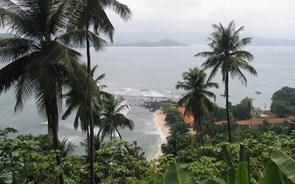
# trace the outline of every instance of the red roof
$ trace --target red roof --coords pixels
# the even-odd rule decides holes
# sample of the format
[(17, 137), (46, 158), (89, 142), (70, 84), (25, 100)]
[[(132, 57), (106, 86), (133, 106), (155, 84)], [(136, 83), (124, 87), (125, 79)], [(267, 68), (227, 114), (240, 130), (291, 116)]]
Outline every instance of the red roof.
[[(236, 125), (261, 125), (263, 124), (263, 120), (261, 119), (256, 119), (252, 120), (244, 120), (235, 122), (238, 124)], [(266, 119), (268, 120), (270, 124), (278, 124), (283, 123), (289, 120), (286, 118), (272, 118), (270, 119)], [(218, 125), (222, 124), (226, 124), (228, 122), (226, 121), (219, 121), (217, 122), (214, 123)]]
[[(194, 118), (195, 117), (186, 115), (184, 118), (184, 122), (187, 124), (192, 124), (190, 125), (194, 124)], [(185, 108), (183, 107), (179, 107), (178, 110), (182, 115), (184, 114), (185, 110)]]

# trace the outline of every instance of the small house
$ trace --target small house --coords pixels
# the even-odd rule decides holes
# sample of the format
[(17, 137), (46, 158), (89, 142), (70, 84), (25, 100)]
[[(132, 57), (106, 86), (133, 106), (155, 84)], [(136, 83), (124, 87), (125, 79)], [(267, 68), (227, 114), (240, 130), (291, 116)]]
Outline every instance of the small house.
[(259, 107), (257, 108), (252, 107), (251, 112), (252, 117), (261, 117), (262, 111)]

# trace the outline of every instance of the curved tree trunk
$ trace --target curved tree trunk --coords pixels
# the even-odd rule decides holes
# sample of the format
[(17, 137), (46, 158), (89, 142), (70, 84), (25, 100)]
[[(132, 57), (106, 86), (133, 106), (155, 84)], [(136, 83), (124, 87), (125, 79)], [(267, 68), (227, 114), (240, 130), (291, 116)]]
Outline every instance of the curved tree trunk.
[[(87, 124), (87, 128), (86, 132), (87, 140), (86, 138), (87, 142), (87, 147), (89, 153), (89, 148), (90, 144), (89, 146), (90, 139), (89, 138), (90, 136), (89, 131), (89, 127)], [(87, 162), (89, 162), (90, 158), (89, 159), (89, 154), (88, 152), (87, 158)], [(88, 122), (87, 121), (87, 123), (88, 123)]]
[(115, 129), (119, 136), (120, 140), (122, 140), (122, 137), (117, 128), (115, 128)]
[(199, 117), (199, 113), (198, 112), (195, 114), (193, 114), (194, 118), (194, 128), (196, 132), (196, 139), (199, 134), (200, 138), (201, 144), (203, 144), (203, 139), (202, 130), (202, 126), (200, 124), (201, 121)]
[[(94, 132), (93, 119), (93, 115), (92, 113), (90, 101), (88, 101), (89, 111), (90, 116), (89, 125), (89, 145), (89, 150), (90, 174), (90, 184), (94, 184), (95, 183), (94, 172)], [(87, 70), (90, 75), (91, 70), (91, 66), (90, 49), (90, 43), (88, 34), (86, 34), (86, 43), (87, 61)], [(88, 26), (87, 29), (88, 31)]]
[(202, 123), (202, 116), (200, 112), (198, 118), (199, 122), (200, 136), (201, 143), (203, 146), (204, 141), (203, 143), (203, 136)]
[[(58, 112), (56, 96), (54, 94), (52, 99), (45, 99), (46, 114), (47, 114), (48, 121), (48, 125), (51, 125), (50, 129), (51, 129), (53, 144), (54, 151), (55, 150), (59, 150), (60, 148), (58, 137), (58, 127), (59, 123), (58, 116)], [(57, 153), (56, 156), (56, 161), (58, 166), (61, 166), (61, 157), (60, 153)], [(60, 183), (60, 184), (64, 184), (64, 180), (62, 172), (59, 177)]]
[(228, 130), (228, 134), (229, 142), (232, 143), (231, 130), (230, 123), (229, 108), (229, 75), (227, 71), (225, 79), (225, 88), (226, 104), (226, 110), (227, 118)]

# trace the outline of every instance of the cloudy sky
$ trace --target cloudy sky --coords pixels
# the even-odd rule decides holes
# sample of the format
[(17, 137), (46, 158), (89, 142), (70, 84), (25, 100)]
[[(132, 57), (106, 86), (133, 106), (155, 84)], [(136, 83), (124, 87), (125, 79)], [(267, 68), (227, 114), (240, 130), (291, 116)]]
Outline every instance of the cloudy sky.
[(245, 28), (244, 33), (267, 38), (274, 38), (295, 39), (295, 0), (119, 0), (120, 2), (129, 6), (133, 13), (132, 19), (126, 23), (113, 13), (109, 13), (111, 19), (116, 28), (116, 32), (124, 33), (128, 33), (144, 31), (158, 31), (181, 32), (185, 31), (196, 32), (206, 32), (210, 33), (212, 30), (212, 24), (220, 23), (227, 24), (232, 20), (236, 21), (237, 26), (244, 26)]

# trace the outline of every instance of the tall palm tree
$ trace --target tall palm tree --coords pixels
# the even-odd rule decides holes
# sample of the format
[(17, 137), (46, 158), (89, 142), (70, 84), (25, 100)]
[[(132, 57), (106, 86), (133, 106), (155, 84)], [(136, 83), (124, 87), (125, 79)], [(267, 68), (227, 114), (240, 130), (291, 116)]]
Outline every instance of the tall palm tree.
[(203, 135), (202, 124), (204, 113), (208, 112), (213, 110), (213, 105), (209, 98), (216, 98), (215, 94), (208, 90), (213, 87), (218, 88), (218, 84), (216, 83), (210, 82), (210, 80), (207, 80), (207, 76), (204, 71), (197, 68), (189, 69), (189, 71), (183, 73), (183, 81), (178, 81), (175, 89), (182, 89), (187, 91), (178, 102), (179, 105), (185, 106), (185, 110), (184, 115), (193, 115), (194, 119), (194, 130), (197, 130), (200, 136), (201, 144), (203, 144)]
[[(104, 78), (106, 74), (102, 74), (94, 80), (97, 85), (97, 91), (93, 91), (95, 92), (90, 96), (86, 96), (86, 94), (82, 94), (76, 91), (78, 90), (74, 89), (73, 89), (65, 94), (67, 110), (65, 112), (62, 117), (62, 119), (66, 119), (73, 111), (77, 109), (77, 110), (74, 122), (74, 128), (76, 129), (80, 126), (82, 133), (86, 132), (87, 134), (87, 139), (88, 139), (89, 127), (88, 123), (89, 121), (89, 115), (87, 103), (87, 99), (91, 99), (93, 118), (95, 118), (94, 122), (99, 122), (100, 113), (101, 109), (101, 96), (104, 96), (111, 95), (101, 90), (106, 86), (104, 85), (100, 85), (100, 80)], [(83, 89), (86, 91), (88, 86), (86, 82), (82, 81), (79, 82), (83, 85)], [(93, 77), (95, 71), (97, 67), (98, 66), (94, 66), (89, 74)], [(82, 66), (86, 73), (87, 69), (87, 66), (83, 64)]]
[[(87, 136), (87, 146), (88, 162), (90, 158), (91, 160), (89, 153), (89, 141), (90, 137), (89, 132), (89, 122), (93, 120), (94, 126), (99, 126), (100, 120), (100, 116), (102, 104), (101, 103), (102, 99), (107, 97), (111, 95), (110, 94), (106, 92), (102, 91), (105, 86), (100, 84), (100, 80), (104, 78), (106, 74), (102, 74), (94, 80), (97, 85), (97, 89), (91, 93), (80, 93), (75, 89), (73, 89), (63, 96), (66, 98), (66, 103), (67, 109), (64, 114), (63, 113), (62, 119), (66, 119), (74, 110), (77, 110), (76, 115), (74, 121), (74, 127), (76, 130), (79, 126), (83, 133), (86, 132)], [(80, 81), (80, 82), (83, 86), (84, 92), (88, 91), (87, 88), (88, 86), (86, 82)], [(94, 66), (89, 74), (93, 77), (95, 71), (97, 67), (98, 66)], [(87, 70), (87, 66), (83, 64), (82, 66), (84, 69), (86, 73)], [(88, 102), (90, 102), (91, 103), (90, 107), (90, 111)], [(95, 148), (95, 139), (94, 141), (94, 150)]]
[(101, 121), (100, 130), (98, 134), (100, 135), (101, 134), (103, 138), (108, 135), (109, 135), (112, 141), (115, 137), (116, 132), (122, 141), (122, 137), (119, 131), (120, 128), (127, 128), (131, 130), (135, 127), (134, 126), (133, 121), (129, 119), (123, 114), (122, 114), (124, 110), (128, 110), (129, 109), (128, 105), (122, 104), (122, 101), (116, 100), (118, 99), (113, 96), (108, 97), (110, 98), (105, 99), (103, 103), (103, 107), (101, 117)]
[[(91, 67), (90, 46), (90, 42), (93, 37), (88, 34), (80, 34), (80, 29), (85, 29), (88, 31), (92, 26), (94, 34), (98, 35), (102, 33), (108, 35), (111, 41), (113, 41), (114, 28), (105, 11), (106, 8), (110, 8), (118, 14), (123, 20), (127, 20), (131, 17), (131, 12), (129, 8), (125, 5), (121, 3), (116, 0), (76, 0), (76, 4), (79, 8), (75, 9), (77, 10), (74, 14), (78, 14), (79, 20), (73, 27), (69, 28), (70, 32), (76, 34), (78, 41), (81, 37), (81, 36), (85, 38), (86, 42), (87, 69), (90, 74)], [(94, 164), (93, 166), (94, 158), (94, 141), (93, 120), (90, 119), (90, 122), (88, 123), (90, 131), (89, 155), (90, 159), (90, 183), (94, 183)], [(96, 51), (100, 48), (98, 47), (94, 47)], [(103, 40), (102, 43), (106, 43)], [(87, 103), (90, 105), (90, 102)], [(98, 45), (100, 46), (104, 44)]]
[(242, 72), (242, 69), (248, 72), (253, 75), (257, 75), (257, 73), (253, 66), (248, 63), (255, 58), (251, 53), (241, 49), (245, 46), (251, 42), (251, 38), (240, 38), (239, 34), (244, 28), (243, 26), (238, 29), (235, 29), (235, 22), (233, 21), (229, 23), (228, 27), (224, 27), (221, 23), (218, 25), (213, 24), (214, 31), (209, 39), (212, 41), (209, 45), (212, 51), (201, 52), (195, 55), (197, 57), (203, 57), (207, 58), (205, 62), (201, 65), (205, 69), (213, 68), (208, 78), (210, 79), (216, 75), (219, 69), (221, 70), (222, 80), (225, 84), (225, 88), (226, 106), (228, 126), (228, 130), (229, 142), (232, 142), (230, 123), (229, 108), (229, 76), (233, 77), (231, 78), (237, 77), (243, 84), (247, 85), (247, 80), (245, 76)]
[[(0, 61), (11, 62), (0, 70), (0, 93), (15, 85), (16, 97), (16, 105), (15, 110), (22, 109), (24, 101), (29, 97), (35, 96), (38, 111), (46, 116), (48, 121), (48, 131), (52, 136), (54, 149), (58, 150), (60, 148), (58, 138), (59, 112), (61, 107), (62, 91), (63, 87), (70, 86), (78, 89), (79, 85), (78, 79), (90, 78), (88, 73), (83, 70), (78, 62), (80, 54), (62, 43), (68, 44), (63, 40), (71, 40), (71, 34), (64, 34), (66, 27), (72, 27), (73, 20), (72, 11), (77, 8), (67, 0), (19, 0), (15, 1), (7, 0), (0, 0), (0, 22), (2, 27), (6, 27), (14, 36), (11, 38), (0, 39)], [(56, 159), (58, 165), (61, 165), (61, 156), (57, 154)], [(61, 174), (59, 183), (63, 183), (63, 175)], [(96, 83), (89, 81), (93, 89)], [(71, 44), (75, 45), (76, 38)], [(98, 40), (92, 39), (93, 44)], [(80, 38), (80, 43), (84, 40)]]

